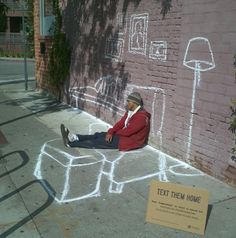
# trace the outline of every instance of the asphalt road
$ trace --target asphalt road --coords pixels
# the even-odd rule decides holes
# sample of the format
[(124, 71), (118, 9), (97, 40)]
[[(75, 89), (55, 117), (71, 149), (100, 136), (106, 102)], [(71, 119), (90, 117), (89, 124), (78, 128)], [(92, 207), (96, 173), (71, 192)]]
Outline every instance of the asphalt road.
[[(24, 60), (22, 59), (8, 59), (8, 60), (0, 58), (0, 86), (4, 84), (7, 84), (12, 82), (17, 83), (24, 82), (25, 80)], [(28, 81), (31, 82), (33, 81), (31, 80), (35, 80), (35, 64), (33, 60), (27, 60), (27, 69)]]

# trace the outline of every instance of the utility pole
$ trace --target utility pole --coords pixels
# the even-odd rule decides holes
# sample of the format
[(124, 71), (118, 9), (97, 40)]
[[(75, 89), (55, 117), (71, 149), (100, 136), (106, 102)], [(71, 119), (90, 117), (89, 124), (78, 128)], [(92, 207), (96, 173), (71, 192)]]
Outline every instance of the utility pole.
[(22, 21), (23, 30), (23, 34), (24, 50), (24, 68), (25, 84), (25, 89), (27, 92), (28, 88), (28, 78), (27, 63), (27, 41), (26, 34), (25, 19), (25, 4), (24, 0), (22, 2), (23, 17), (22, 19), (23, 23)]

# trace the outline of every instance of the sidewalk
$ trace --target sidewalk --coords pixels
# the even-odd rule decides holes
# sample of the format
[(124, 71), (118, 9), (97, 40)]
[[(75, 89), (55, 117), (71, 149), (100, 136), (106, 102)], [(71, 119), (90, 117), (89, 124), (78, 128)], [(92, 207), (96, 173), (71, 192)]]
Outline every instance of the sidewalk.
[(145, 222), (150, 179), (159, 180), (207, 189), (210, 194), (209, 203), (212, 207), (209, 217), (204, 238), (234, 238), (236, 231), (235, 221), (236, 207), (236, 189), (213, 178), (181, 162), (150, 147), (137, 151), (126, 153), (107, 150), (93, 150), (65, 148), (61, 139), (59, 126), (62, 122), (71, 129), (84, 133), (107, 129), (109, 125), (80, 110), (71, 108), (67, 105), (58, 103), (47, 95), (35, 91), (33, 87), (34, 83), (30, 82), (32, 88), (25, 93), (23, 83), (0, 85), (0, 129), (9, 143), (0, 146), (2, 156), (0, 160), (1, 195), (0, 202), (0, 237), (35, 238), (40, 237), (49, 238), (53, 237), (94, 238), (159, 238), (163, 237), (176, 238), (182, 238), (203, 237), (198, 235)]
[[(0, 57), (0, 61), (24, 61), (24, 58), (12, 57)], [(26, 61), (29, 62), (33, 62), (36, 60), (33, 58), (26, 58)]]

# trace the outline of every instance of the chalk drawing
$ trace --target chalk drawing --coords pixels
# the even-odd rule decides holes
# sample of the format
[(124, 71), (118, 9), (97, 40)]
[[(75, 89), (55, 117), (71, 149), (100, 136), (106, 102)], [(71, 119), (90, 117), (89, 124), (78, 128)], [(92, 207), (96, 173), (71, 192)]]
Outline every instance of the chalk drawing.
[(116, 23), (116, 28), (118, 32), (119, 36), (121, 36), (125, 35), (125, 34), (127, 30), (127, 18), (123, 15), (125, 14), (119, 13), (117, 14)]
[[(66, 152), (60, 149), (62, 145), (61, 138), (46, 142), (42, 147), (35, 167), (34, 174), (38, 179), (44, 179), (48, 181), (56, 192), (55, 200), (59, 203), (71, 202), (89, 198), (101, 196), (101, 188), (102, 178), (109, 180), (108, 193), (122, 193), (125, 185), (131, 183), (153, 178), (159, 179), (161, 181), (168, 181), (168, 173), (180, 176), (201, 176), (203, 173), (176, 159), (164, 153), (149, 146), (147, 146), (141, 149), (127, 152), (121, 152), (117, 150), (91, 150), (87, 149), (88, 155), (80, 156), (71, 154), (71, 152)], [(146, 165), (146, 169), (143, 165), (138, 168), (138, 166), (144, 158), (147, 160)], [(177, 167), (185, 169), (186, 173), (174, 172)], [(48, 192), (52, 193), (48, 187), (44, 184)], [(172, 165), (168, 167), (168, 162)], [(84, 174), (85, 170), (89, 174)], [(134, 167), (137, 169), (130, 169)], [(88, 178), (92, 180), (87, 181)]]
[[(123, 93), (123, 107), (117, 105), (117, 103), (120, 99), (120, 95), (115, 93), (122, 92), (122, 79), (118, 77), (114, 78), (110, 75), (103, 77), (99, 78), (93, 87), (90, 86), (78, 88), (76, 87), (70, 89), (71, 98), (71, 102), (75, 101), (75, 106), (78, 107), (79, 100), (88, 102), (100, 106), (105, 106), (109, 110), (116, 113), (121, 116), (124, 114), (125, 110), (124, 108), (126, 104), (127, 96), (134, 91), (138, 91), (142, 94), (146, 92), (147, 94), (151, 96), (150, 103), (148, 102), (150, 105), (152, 117), (151, 118), (151, 132), (153, 136), (157, 136), (159, 141), (159, 145), (162, 146), (162, 133), (164, 121), (165, 112), (166, 108), (166, 99), (165, 92), (162, 88), (147, 86), (141, 86), (133, 84), (127, 84), (127, 85)], [(88, 89), (92, 91), (89, 95)], [(98, 101), (99, 95), (102, 96)]]
[(191, 112), (189, 127), (189, 130), (187, 146), (186, 158), (189, 163), (190, 154), (192, 139), (193, 119), (195, 111), (195, 100), (196, 90), (197, 86), (199, 86), (201, 79), (201, 72), (209, 71), (210, 70), (214, 68), (215, 68), (215, 63), (210, 43), (208, 39), (203, 37), (196, 37), (189, 40), (185, 53), (183, 63), (183, 65), (193, 70), (194, 70), (193, 91), (192, 95)]
[[(59, 187), (55, 199), (58, 203), (67, 202), (84, 199), (89, 197), (100, 196), (100, 183), (102, 174), (100, 172), (101, 168), (103, 167), (104, 161), (100, 159), (95, 161), (94, 156), (90, 155), (80, 156), (74, 156), (66, 152), (51, 145), (51, 143), (56, 141), (60, 141), (60, 139), (56, 139), (46, 142), (41, 148), (39, 157), (38, 157), (36, 166), (34, 171), (34, 175), (39, 179), (45, 177), (47, 173), (42, 174), (44, 170), (43, 163), (49, 163), (50, 160), (62, 167), (64, 171), (64, 177), (62, 177), (62, 182)], [(92, 190), (81, 196), (77, 197), (71, 197), (73, 198), (67, 197), (71, 194), (70, 190), (71, 171), (76, 168), (81, 172), (81, 168), (83, 169), (88, 166), (95, 166), (99, 168), (98, 172), (95, 176), (96, 181), (95, 185), (92, 189), (88, 186), (90, 190)], [(58, 176), (56, 180), (58, 182), (60, 178), (56, 173), (53, 177)], [(50, 168), (53, 168), (53, 165), (51, 163)], [(53, 170), (48, 172), (53, 173)]]
[(145, 13), (141, 14), (135, 14), (131, 15), (130, 22), (129, 42), (129, 45), (128, 50), (130, 53), (146, 55), (147, 35), (148, 24), (148, 20), (149, 14), (148, 13)]
[[(162, 133), (164, 121), (165, 112), (166, 108), (166, 100), (165, 91), (162, 89), (157, 87), (145, 86), (141, 86), (133, 84), (128, 84), (126, 88), (126, 94), (127, 96), (134, 91), (140, 91), (141, 96), (145, 89), (148, 93), (151, 104), (151, 132), (153, 136), (158, 136), (159, 138), (159, 143), (161, 147), (162, 145)], [(159, 107), (159, 110), (157, 110), (157, 107)]]
[(75, 106), (78, 107), (79, 100), (87, 102), (92, 103), (98, 106), (103, 106), (112, 111), (116, 111), (118, 115), (122, 116), (124, 114), (125, 110), (124, 108), (118, 106), (117, 102), (119, 101), (121, 96), (120, 96), (119, 92), (122, 92), (122, 80), (123, 79), (118, 76), (114, 77), (110, 75), (99, 78), (96, 82), (95, 81), (94, 87), (91, 86), (81, 87), (80, 88), (76, 87), (70, 88), (71, 102), (75, 101)]
[(116, 62), (120, 62), (122, 61), (123, 53), (124, 44), (124, 40), (120, 38), (111, 38), (106, 40), (105, 53), (105, 58), (109, 59), (113, 59)]
[(149, 58), (159, 60), (165, 62), (167, 59), (167, 42), (165, 41), (151, 41), (150, 45)]
[(116, 19), (116, 29), (115, 36), (106, 40), (105, 51), (105, 58), (107, 59), (111, 59), (116, 62), (122, 62), (124, 47), (124, 39), (127, 28), (127, 20), (125, 16), (121, 13), (118, 13)]

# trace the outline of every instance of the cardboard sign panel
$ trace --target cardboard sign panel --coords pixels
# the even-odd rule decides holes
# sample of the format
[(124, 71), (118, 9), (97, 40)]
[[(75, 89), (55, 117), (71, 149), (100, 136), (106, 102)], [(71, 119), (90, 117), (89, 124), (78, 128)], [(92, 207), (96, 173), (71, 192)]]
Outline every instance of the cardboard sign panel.
[(203, 235), (205, 230), (206, 217), (207, 213), (208, 205), (209, 192), (205, 189), (201, 189), (180, 185), (152, 180), (150, 186), (148, 204), (146, 218), (147, 222), (153, 223), (186, 231)]

